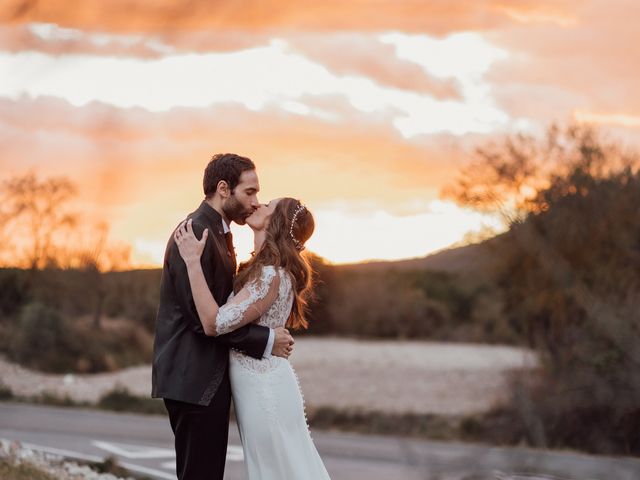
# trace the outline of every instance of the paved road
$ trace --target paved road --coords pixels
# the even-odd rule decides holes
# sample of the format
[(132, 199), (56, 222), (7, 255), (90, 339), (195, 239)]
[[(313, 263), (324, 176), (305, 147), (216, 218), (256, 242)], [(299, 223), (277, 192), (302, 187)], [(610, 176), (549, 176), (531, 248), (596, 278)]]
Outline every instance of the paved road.
[[(570, 480), (640, 480), (640, 459), (599, 457), (576, 454), (539, 451), (511, 448), (493, 448), (485, 446), (455, 443), (421, 441), (396, 437), (367, 436), (328, 432), (313, 432), (313, 438), (333, 480), (388, 479), (427, 480), (532, 480), (537, 479)], [(37, 449), (55, 452), (71, 457), (98, 460), (110, 455), (116, 456), (122, 465), (155, 479), (174, 479), (174, 453), (172, 447), (172, 435), (166, 417), (110, 413), (92, 410), (49, 407), (0, 402), (0, 438), (20, 441)], [(244, 480), (242, 456), (236, 425), (231, 425), (226, 479), (231, 480)]]

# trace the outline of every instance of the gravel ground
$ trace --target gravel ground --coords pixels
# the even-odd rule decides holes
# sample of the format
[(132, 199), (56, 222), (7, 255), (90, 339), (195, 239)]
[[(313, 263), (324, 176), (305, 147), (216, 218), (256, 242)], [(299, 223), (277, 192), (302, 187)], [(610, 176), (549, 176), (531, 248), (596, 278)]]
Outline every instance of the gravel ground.
[[(523, 372), (536, 366), (536, 358), (532, 352), (514, 347), (450, 343), (394, 341), (363, 341), (329, 338), (301, 338), (297, 340), (291, 361), (299, 377), (308, 408), (328, 407), (397, 413), (409, 412), (454, 415), (482, 412), (506, 399), (508, 373)], [(110, 373), (87, 375), (52, 375), (33, 372), (0, 359), (0, 381), (10, 388), (15, 395), (34, 396), (47, 392), (62, 397), (67, 396), (77, 401), (95, 402), (103, 395), (117, 386), (126, 387), (132, 394), (149, 397), (151, 377), (150, 366), (141, 366)]]
[(7, 440), (0, 439), (0, 458), (9, 464), (14, 466), (26, 464), (59, 480), (123, 480), (120, 478), (108, 473), (99, 473), (84, 465), (79, 465), (75, 462), (65, 460), (60, 456), (44, 453), (29, 449), (17, 442), (11, 442)]

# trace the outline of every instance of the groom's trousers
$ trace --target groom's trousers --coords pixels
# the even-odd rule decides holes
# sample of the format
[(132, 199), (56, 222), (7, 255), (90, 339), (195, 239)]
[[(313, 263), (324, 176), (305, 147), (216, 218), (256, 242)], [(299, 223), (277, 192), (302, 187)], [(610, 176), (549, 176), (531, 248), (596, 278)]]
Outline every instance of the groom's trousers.
[(177, 479), (182, 480), (222, 480), (224, 475), (228, 438), (230, 401), (231, 394), (228, 370), (209, 406), (203, 406), (167, 399), (163, 399), (170, 418), (170, 422), (175, 438), (176, 463)]

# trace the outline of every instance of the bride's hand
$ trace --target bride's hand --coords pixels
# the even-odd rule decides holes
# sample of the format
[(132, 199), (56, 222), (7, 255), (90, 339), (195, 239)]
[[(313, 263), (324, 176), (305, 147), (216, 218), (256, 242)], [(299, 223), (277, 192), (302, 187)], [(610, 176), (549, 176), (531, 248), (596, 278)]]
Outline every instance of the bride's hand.
[(201, 240), (197, 239), (193, 231), (192, 224), (192, 219), (190, 219), (181, 223), (174, 233), (174, 238), (179, 250), (180, 254), (186, 263), (193, 261), (199, 261), (205, 246), (208, 235), (208, 229), (204, 229)]

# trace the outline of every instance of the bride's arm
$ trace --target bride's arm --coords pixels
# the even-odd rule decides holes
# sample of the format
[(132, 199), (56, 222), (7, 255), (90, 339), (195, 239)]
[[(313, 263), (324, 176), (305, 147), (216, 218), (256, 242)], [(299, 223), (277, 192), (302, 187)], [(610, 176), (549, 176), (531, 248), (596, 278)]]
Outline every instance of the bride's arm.
[(263, 266), (261, 272), (260, 277), (247, 282), (239, 292), (230, 300), (218, 310), (216, 318), (216, 331), (218, 335), (228, 333), (256, 320), (262, 316), (270, 307), (274, 302), (278, 296), (280, 281), (279, 277), (274, 266)]
[(207, 283), (201, 264), (201, 256), (205, 246), (208, 235), (208, 229), (205, 229), (200, 240), (196, 238), (192, 228), (192, 221), (191, 218), (188, 222), (184, 222), (175, 230), (174, 237), (180, 253), (186, 265), (192, 295), (198, 316), (203, 327), (205, 335), (210, 336), (216, 335), (216, 318), (219, 307), (212, 294)]
[(208, 236), (208, 230), (204, 230), (202, 238), (198, 241), (193, 233), (191, 221), (182, 224), (176, 231), (175, 236), (176, 243), (187, 267), (188, 276), (196, 309), (206, 335), (215, 336), (231, 332), (259, 318), (273, 303), (278, 295), (279, 284), (280, 280), (274, 266), (266, 266), (262, 268), (260, 277), (248, 282), (237, 295), (224, 305), (219, 307), (210, 291), (204, 276), (200, 260), (201, 255)]

